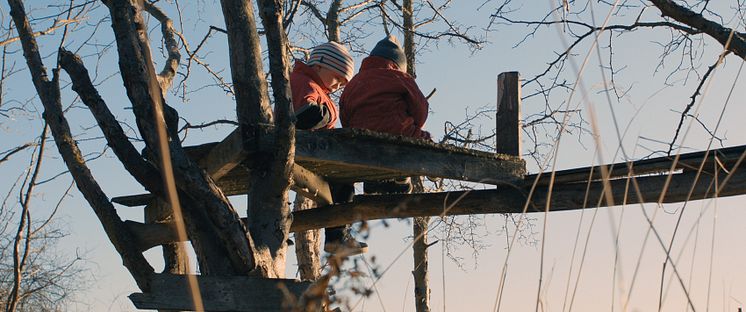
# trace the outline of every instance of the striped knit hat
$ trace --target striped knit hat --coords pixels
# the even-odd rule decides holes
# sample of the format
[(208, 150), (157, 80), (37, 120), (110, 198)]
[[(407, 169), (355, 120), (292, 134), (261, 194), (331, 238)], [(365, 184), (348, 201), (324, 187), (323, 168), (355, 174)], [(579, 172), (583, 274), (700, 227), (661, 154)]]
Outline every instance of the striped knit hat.
[(354, 73), (354, 61), (345, 47), (339, 43), (333, 42), (329, 42), (319, 45), (312, 49), (307, 65), (319, 65), (333, 71), (346, 78), (347, 82), (351, 80)]

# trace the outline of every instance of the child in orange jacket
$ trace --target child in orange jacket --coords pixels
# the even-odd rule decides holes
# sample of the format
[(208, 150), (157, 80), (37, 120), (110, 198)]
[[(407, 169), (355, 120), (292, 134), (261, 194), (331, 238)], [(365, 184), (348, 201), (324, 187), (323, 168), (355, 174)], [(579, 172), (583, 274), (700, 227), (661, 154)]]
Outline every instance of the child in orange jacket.
[(328, 129), (333, 129), (338, 117), (338, 111), (336, 105), (329, 95), (332, 92), (345, 85), (352, 77), (354, 73), (354, 61), (345, 47), (335, 42), (327, 42), (312, 49), (309, 60), (305, 63), (301, 60), (296, 60), (290, 79), (293, 106), (296, 118), (296, 128), (305, 130)]
[[(293, 106), (295, 113), (297, 129), (306, 130), (333, 129), (338, 117), (337, 106), (328, 94), (345, 85), (352, 77), (354, 73), (354, 61), (345, 47), (335, 42), (328, 42), (313, 48), (307, 62), (296, 60), (290, 79)], [(331, 253), (349, 255), (359, 254), (367, 251), (367, 244), (355, 240), (349, 232), (349, 225), (325, 229), (325, 251)], [(335, 203), (343, 203), (351, 201), (354, 196), (354, 186), (350, 184), (330, 183), (332, 198)]]

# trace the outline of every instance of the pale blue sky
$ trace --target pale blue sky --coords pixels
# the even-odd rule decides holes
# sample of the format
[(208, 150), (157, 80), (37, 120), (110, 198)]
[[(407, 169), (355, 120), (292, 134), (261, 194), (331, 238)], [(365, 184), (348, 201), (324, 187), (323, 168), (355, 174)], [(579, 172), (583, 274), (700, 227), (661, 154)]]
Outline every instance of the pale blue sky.
[[(436, 87), (438, 91), (431, 101), (432, 113), (425, 128), (440, 138), (444, 121), (462, 121), (466, 111), (495, 106), (497, 74), (506, 71), (520, 71), (524, 77), (542, 71), (563, 43), (554, 28), (542, 29), (533, 39), (516, 48), (512, 48), (527, 30), (523, 27), (500, 27), (497, 32), (480, 33), (495, 5), (487, 5), (477, 12), (475, 4), (458, 3), (450, 13), (456, 19), (476, 25), (474, 35), (487, 35), (488, 47), (473, 54), (468, 49), (443, 43), (431, 47), (418, 59), (418, 83), (425, 93)], [(677, 266), (686, 280), (691, 274), (691, 298), (698, 310), (705, 310), (713, 219), (717, 210), (710, 310), (735, 311), (736, 304), (746, 301), (746, 269), (741, 263), (745, 255), (741, 237), (745, 237), (743, 197), (690, 203), (673, 253), (685, 252)], [(616, 82), (620, 87), (633, 86), (628, 98), (614, 105), (620, 125), (633, 121), (623, 144), (634, 159), (650, 154), (643, 147), (663, 150), (663, 146), (641, 138), (669, 141), (679, 114), (695, 86), (676, 86), (661, 90), (667, 69), (674, 65), (670, 61), (661, 72), (654, 74), (661, 48), (654, 42), (668, 39), (667, 32), (640, 31), (615, 39), (615, 58), (618, 65), (627, 65)], [(490, 311), (495, 301), (501, 269), (507, 255), (503, 216), (487, 216), (477, 231), (486, 235), (483, 239), (487, 247), (474, 259), (468, 246), (455, 253), (465, 259), (461, 270), (443, 254), (440, 243), (430, 248), (430, 271), (432, 311)], [(90, 260), (90, 290), (82, 293), (72, 311), (134, 311), (126, 296), (137, 289), (87, 204), (76, 191), (63, 207), (62, 225), (72, 233), (59, 248), (68, 254), (84, 251)], [(407, 223), (391, 219), (389, 228), (372, 221), (369, 257), (374, 256), (380, 268), (392, 267), (375, 285), (383, 304), (375, 294), (361, 303), (356, 311), (412, 311), (411, 252), (406, 237), (412, 232)], [(617, 292), (615, 310), (621, 310), (618, 297), (627, 293), (638, 259), (641, 265), (630, 300), (629, 311), (648, 311), (656, 309), (661, 267), (665, 255), (652, 235), (641, 255), (642, 242), (648, 227), (638, 205), (624, 208), (620, 239), (621, 292)], [(586, 258), (573, 307), (575, 311), (611, 310), (612, 301), (614, 260), (613, 229), (617, 227), (622, 208), (599, 209), (590, 232)], [(583, 220), (576, 259), (581, 253), (594, 211), (550, 213), (545, 244), (543, 301), (546, 312), (562, 310), (572, 253), (579, 222)], [(536, 300), (541, 245), (515, 244), (508, 263), (508, 277), (502, 304), (503, 311), (532, 311)], [(581, 102), (583, 93), (576, 94), (571, 105), (593, 105), (598, 111), (597, 123), (606, 163), (619, 160), (612, 157), (618, 144), (607, 102), (599, 92), (603, 87), (596, 57), (592, 54), (583, 85), (591, 100)], [(171, 94), (168, 100), (184, 117), (196, 123), (217, 118), (233, 119), (234, 104), (229, 96), (215, 87), (190, 95), (191, 100), (184, 104)], [(708, 125), (714, 126), (739, 65), (739, 59), (730, 57), (718, 73), (698, 112)], [(142, 190), (109, 155), (89, 164), (109, 197), (137, 193)], [(557, 170), (595, 164), (592, 137), (565, 136), (559, 151)], [(746, 143), (742, 123), (744, 90), (740, 81), (718, 134), (726, 136), (725, 146), (740, 145)], [(34, 138), (41, 126), (34, 116), (16, 116), (12, 119), (1, 119), (2, 148)], [(119, 78), (117, 74), (99, 85), (110, 107), (122, 121), (134, 122)], [(207, 25), (223, 25), (218, 5), (197, 5), (201, 15), (184, 17), (184, 31), (194, 37), (204, 35)], [(668, 240), (682, 204), (645, 206), (650, 215), (658, 210), (654, 227)], [(65, 177), (46, 187), (36, 201), (40, 216), (54, 203), (71, 178)], [(22, 101), (31, 98), (32, 90), (27, 71), (16, 74), (4, 92)], [(75, 109), (69, 117), (74, 131), (85, 137), (98, 137), (98, 132), (82, 128), (93, 123), (86, 111)], [(218, 69), (227, 61), (224, 35), (213, 36), (210, 54), (205, 58)], [(90, 71), (99, 66), (99, 81), (116, 71), (115, 49), (98, 65), (93, 57), (85, 58)], [(686, 305), (677, 283), (672, 283), (664, 311), (683, 311)], [(187, 145), (219, 140), (228, 130), (191, 131)], [(707, 134), (695, 125), (684, 144), (697, 150), (707, 146)], [(3, 176), (15, 178), (27, 160), (20, 156), (0, 167)], [(52, 149), (45, 162), (45, 178), (60, 172), (64, 166)], [(549, 2), (525, 3), (525, 18), (542, 16)], [(111, 43), (110, 24), (102, 23), (100, 46), (88, 46), (85, 51), (101, 50)], [(124, 219), (141, 220), (143, 209), (120, 207), (118, 211)], [(524, 116), (538, 111), (544, 104), (535, 97), (523, 103)], [(212, 82), (195, 64), (190, 88), (200, 87), (196, 81)], [(530, 214), (536, 237), (540, 239), (544, 215)], [(58, 41), (48, 37), (40, 39), (47, 54), (55, 50)], [(575, 61), (580, 64), (591, 46), (587, 43), (576, 49)], [(702, 62), (706, 65), (714, 64), (718, 47), (707, 50)], [(81, 144), (87, 153), (101, 150), (101, 140)], [(685, 245), (684, 240), (702, 210), (701, 222)], [(481, 123), (487, 133), (495, 126), (491, 119)], [(235, 206), (243, 214), (243, 199), (233, 197)], [(580, 262), (574, 261), (571, 290)], [(77, 49), (79, 37), (72, 37), (70, 46)], [(4, 190), (12, 181), (8, 177), (0, 182)], [(370, 36), (370, 47), (383, 34)], [(53, 57), (44, 59), (48, 68), (53, 67)], [(150, 250), (147, 255), (156, 260), (159, 254)], [(17, 67), (25, 67), (16, 52)], [(529, 170), (535, 173), (537, 166), (529, 161)], [(7, 5), (2, 3), (3, 17), (7, 16)], [(567, 101), (566, 94), (552, 100)], [(651, 8), (647, 14), (652, 17), (658, 12)], [(595, 12), (598, 20), (607, 12)], [(73, 93), (65, 92), (68, 104)], [(38, 108), (42, 106), (34, 100), (29, 103)], [(289, 261), (289, 276), (295, 274)], [(358, 65), (363, 55), (354, 56)], [(706, 44), (713, 45), (713, 40), (705, 39)], [(586, 110), (584, 119), (591, 122)], [(535, 91), (524, 88), (524, 94)]]

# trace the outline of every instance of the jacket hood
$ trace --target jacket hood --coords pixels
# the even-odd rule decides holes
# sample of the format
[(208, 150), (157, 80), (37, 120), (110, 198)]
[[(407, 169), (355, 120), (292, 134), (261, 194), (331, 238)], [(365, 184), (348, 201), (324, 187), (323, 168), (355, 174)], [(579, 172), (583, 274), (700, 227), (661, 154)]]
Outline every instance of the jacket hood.
[(400, 71), (398, 65), (393, 61), (382, 57), (376, 56), (369, 56), (363, 60), (361, 65), (360, 70), (373, 69), (389, 69), (393, 70)]
[(310, 66), (306, 64), (300, 60), (295, 60), (294, 70), (310, 78), (327, 93), (331, 92), (324, 83), (321, 79), (317, 72)]

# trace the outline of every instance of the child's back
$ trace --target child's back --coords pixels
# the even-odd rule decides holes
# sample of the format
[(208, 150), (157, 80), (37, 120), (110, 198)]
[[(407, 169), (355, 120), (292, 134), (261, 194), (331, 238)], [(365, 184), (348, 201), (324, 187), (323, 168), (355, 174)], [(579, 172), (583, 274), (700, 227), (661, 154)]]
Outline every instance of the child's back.
[(340, 98), (340, 118), (343, 127), (364, 129), (419, 138), (430, 138), (429, 133), (422, 130), (428, 114), (428, 103), (415, 81), (406, 71), (406, 62), (403, 51), (395, 42), (394, 38), (390, 37), (380, 41), (369, 57), (363, 60), (359, 72), (346, 86)]

